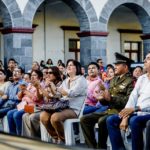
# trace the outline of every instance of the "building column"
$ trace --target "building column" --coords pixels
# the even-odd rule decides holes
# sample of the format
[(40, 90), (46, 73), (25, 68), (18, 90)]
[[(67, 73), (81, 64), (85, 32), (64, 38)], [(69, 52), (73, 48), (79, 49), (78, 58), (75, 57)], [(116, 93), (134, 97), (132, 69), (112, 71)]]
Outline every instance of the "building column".
[(146, 56), (149, 51), (150, 53), (150, 34), (143, 34), (141, 37), (143, 41), (143, 56), (145, 59), (145, 55)]
[(33, 56), (32, 47), (32, 34), (34, 30), (35, 29), (23, 28), (9, 28), (5, 29), (2, 29), (1, 31), (3, 35), (4, 47), (4, 63), (6, 64), (10, 58), (14, 58), (19, 64), (19, 65), (24, 67), (25, 69), (25, 71), (27, 71), (31, 68)]
[(107, 39), (108, 33), (106, 32), (97, 32), (93, 31), (95, 32), (82, 32), (78, 33), (78, 35), (80, 38), (80, 59), (81, 65), (85, 66), (86, 69), (87, 67), (87, 65), (92, 61), (96, 62), (95, 61), (99, 58), (103, 58), (102, 59), (104, 63), (105, 66), (107, 63), (106, 49), (107, 43)]

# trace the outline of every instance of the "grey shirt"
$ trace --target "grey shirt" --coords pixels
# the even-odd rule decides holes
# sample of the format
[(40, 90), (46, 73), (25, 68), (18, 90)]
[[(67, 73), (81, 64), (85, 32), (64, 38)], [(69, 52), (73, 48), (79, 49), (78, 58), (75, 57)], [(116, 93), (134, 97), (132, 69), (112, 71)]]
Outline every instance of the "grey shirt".
[(68, 96), (64, 96), (60, 99), (66, 100), (69, 100), (69, 104), (70, 108), (74, 110), (77, 115), (79, 115), (80, 112), (85, 99), (87, 94), (87, 82), (84, 76), (78, 75), (74, 80), (70, 82), (70, 81), (69, 77), (63, 81), (63, 82), (60, 87), (60, 88), (62, 87), (66, 92), (67, 90)]

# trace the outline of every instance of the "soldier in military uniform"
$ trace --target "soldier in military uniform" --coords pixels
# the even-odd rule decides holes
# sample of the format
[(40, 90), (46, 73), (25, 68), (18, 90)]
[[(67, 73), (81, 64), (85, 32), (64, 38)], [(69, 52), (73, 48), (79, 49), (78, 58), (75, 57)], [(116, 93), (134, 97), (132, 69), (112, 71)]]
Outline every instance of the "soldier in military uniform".
[[(101, 95), (100, 101), (102, 105), (107, 105), (110, 107), (104, 112), (96, 112), (89, 114), (83, 116), (80, 120), (81, 125), (84, 137), (88, 147), (93, 148), (99, 148), (106, 149), (107, 147), (106, 143), (108, 134), (106, 123), (106, 120), (108, 116), (118, 113), (121, 109), (123, 109), (126, 104), (130, 94), (133, 89), (132, 78), (131, 74), (129, 72), (129, 68), (130, 64), (132, 61), (126, 57), (118, 53), (115, 53), (116, 58), (115, 67), (115, 76), (113, 80), (111, 81), (109, 90), (107, 90), (105, 89), (103, 93)], [(97, 122), (99, 127), (98, 132), (98, 144), (96, 141), (95, 136), (94, 127)]]

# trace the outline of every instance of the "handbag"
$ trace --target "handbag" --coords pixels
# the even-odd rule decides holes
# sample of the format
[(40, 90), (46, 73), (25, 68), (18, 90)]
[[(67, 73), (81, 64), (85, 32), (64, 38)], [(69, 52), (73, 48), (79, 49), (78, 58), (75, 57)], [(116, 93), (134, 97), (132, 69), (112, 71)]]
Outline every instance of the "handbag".
[(26, 113), (30, 113), (30, 114), (34, 113), (34, 106), (32, 105), (26, 105), (24, 106), (24, 110)]
[(69, 108), (69, 101), (67, 100), (62, 100), (55, 99), (51, 100), (51, 101), (47, 103), (42, 105), (41, 107), (40, 105), (40, 109), (48, 111), (54, 111), (55, 112), (60, 111), (64, 109)]

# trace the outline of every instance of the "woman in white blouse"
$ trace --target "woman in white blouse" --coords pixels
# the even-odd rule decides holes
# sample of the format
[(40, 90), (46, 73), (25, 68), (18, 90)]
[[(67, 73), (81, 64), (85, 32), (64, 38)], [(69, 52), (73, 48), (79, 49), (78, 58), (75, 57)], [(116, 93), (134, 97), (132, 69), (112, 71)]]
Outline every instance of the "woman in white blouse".
[[(65, 142), (64, 133), (63, 122), (67, 119), (73, 118), (77, 118), (80, 112), (86, 96), (87, 88), (87, 84), (86, 80), (81, 74), (81, 67), (80, 63), (74, 60), (71, 59), (67, 61), (66, 68), (67, 73), (68, 77), (65, 79), (61, 85), (57, 90), (61, 93), (62, 97), (60, 100), (68, 100), (69, 102), (69, 108), (67, 109), (65, 109), (59, 112), (52, 113), (49, 122), (49, 129), (51, 130), (48, 130), (49, 134), (52, 136), (54, 144), (55, 143), (60, 143)], [(45, 116), (44, 112), (40, 114), (40, 119), (43, 124), (46, 124), (44, 123), (48, 121), (46, 119), (45, 121)]]

